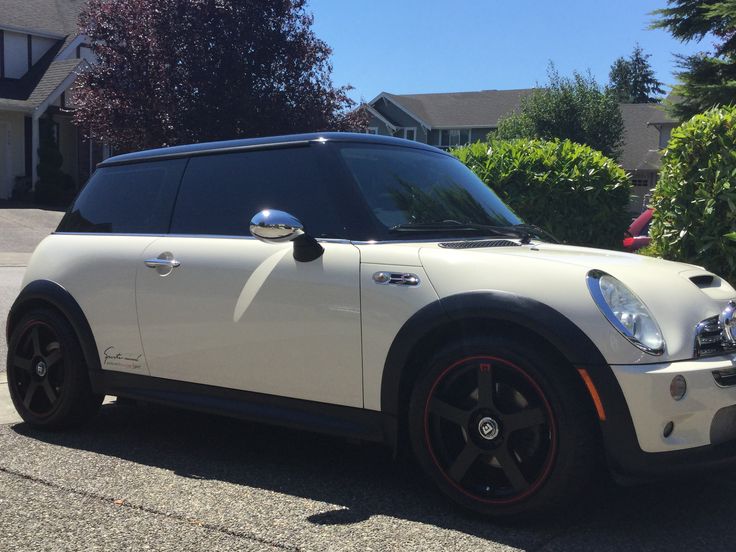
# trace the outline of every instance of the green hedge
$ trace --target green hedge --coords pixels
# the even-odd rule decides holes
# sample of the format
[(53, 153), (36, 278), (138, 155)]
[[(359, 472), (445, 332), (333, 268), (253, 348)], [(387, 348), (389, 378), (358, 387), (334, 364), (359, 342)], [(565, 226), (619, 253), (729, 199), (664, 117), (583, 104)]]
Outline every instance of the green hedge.
[(455, 149), (451, 152), (472, 170), (490, 187), (521, 217), (528, 223), (540, 226), (567, 243), (598, 247), (620, 249), (630, 217), (627, 213), (631, 184), (627, 175), (616, 162), (590, 147), (569, 141), (547, 141), (532, 139), (492, 140), (487, 143), (477, 143)]
[(692, 119), (673, 131), (672, 136), (664, 155), (660, 177), (651, 201), (655, 211), (650, 231), (653, 249), (664, 258), (702, 265), (736, 284), (736, 201), (736, 107), (713, 109)]

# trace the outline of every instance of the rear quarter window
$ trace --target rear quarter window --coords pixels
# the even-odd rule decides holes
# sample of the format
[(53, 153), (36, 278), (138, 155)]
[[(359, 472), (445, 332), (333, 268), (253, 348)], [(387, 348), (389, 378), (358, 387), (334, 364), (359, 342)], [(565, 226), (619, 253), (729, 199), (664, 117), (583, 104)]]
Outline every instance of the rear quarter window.
[(62, 220), (56, 232), (125, 233), (167, 233), (174, 203), (186, 160), (180, 159), (119, 166), (102, 167), (98, 169), (80, 193), (67, 214)]

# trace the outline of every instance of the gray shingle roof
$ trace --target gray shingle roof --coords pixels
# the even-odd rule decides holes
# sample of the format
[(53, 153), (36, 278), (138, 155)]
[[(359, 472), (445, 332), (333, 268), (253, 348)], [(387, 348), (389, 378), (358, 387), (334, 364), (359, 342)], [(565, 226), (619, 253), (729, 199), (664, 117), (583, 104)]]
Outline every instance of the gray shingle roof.
[(620, 104), (621, 111), (625, 127), (624, 145), (619, 162), (626, 170), (658, 170), (660, 165), (659, 140), (659, 132), (654, 125), (663, 124), (676, 124), (676, 120), (670, 117), (659, 104)]
[[(515, 90), (488, 90), (477, 92), (445, 93), (400, 95), (385, 93), (381, 94), (420, 119), (424, 123), (433, 128), (484, 127), (496, 127), (500, 119), (519, 108), (522, 98), (531, 94), (535, 89), (517, 89)], [(678, 122), (668, 115), (660, 104), (620, 104), (625, 126), (625, 140), (620, 160), (621, 165), (628, 170), (658, 170), (660, 164), (659, 141), (659, 133), (655, 125), (674, 125)]]
[(62, 83), (65, 79), (78, 69), (81, 64), (85, 63), (83, 59), (73, 58), (74, 59), (59, 60), (51, 62), (42, 76), (30, 93), (27, 99), (23, 100), (4, 98), (0, 98), (0, 109), (31, 111), (43, 103)]
[(77, 34), (79, 13), (86, 4), (86, 0), (3, 0), (0, 12), (0, 27), (10, 27), (31, 30), (56, 36), (60, 38)]
[(454, 128), (467, 126), (480, 127), (496, 127), (500, 118), (519, 108), (522, 97), (532, 94), (533, 89), (517, 89), (515, 90), (488, 90), (473, 92), (421, 94), (399, 95), (384, 93), (382, 94), (418, 117), (433, 128)]
[(45, 101), (48, 97), (81, 63), (80, 59), (53, 60), (57, 53), (78, 36), (78, 21), (81, 10), (86, 6), (87, 0), (2, 0), (2, 9), (0, 9), (0, 28), (8, 28), (58, 37), (59, 41), (20, 79), (6, 79), (0, 82), (0, 109), (31, 111)]

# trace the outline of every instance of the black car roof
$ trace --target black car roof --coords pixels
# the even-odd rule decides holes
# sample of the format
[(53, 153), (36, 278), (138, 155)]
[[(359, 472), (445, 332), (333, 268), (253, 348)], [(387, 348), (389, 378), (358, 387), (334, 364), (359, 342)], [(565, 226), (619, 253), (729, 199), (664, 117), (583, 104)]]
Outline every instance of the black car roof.
[(366, 143), (408, 147), (434, 152), (445, 153), (441, 150), (432, 146), (413, 141), (397, 138), (359, 133), (335, 132), (326, 132), (322, 133), (313, 133), (254, 138), (176, 146), (134, 152), (111, 157), (99, 164), (99, 167), (170, 158), (186, 157), (217, 152), (223, 153), (233, 151), (303, 144), (307, 144), (311, 142), (343, 142)]

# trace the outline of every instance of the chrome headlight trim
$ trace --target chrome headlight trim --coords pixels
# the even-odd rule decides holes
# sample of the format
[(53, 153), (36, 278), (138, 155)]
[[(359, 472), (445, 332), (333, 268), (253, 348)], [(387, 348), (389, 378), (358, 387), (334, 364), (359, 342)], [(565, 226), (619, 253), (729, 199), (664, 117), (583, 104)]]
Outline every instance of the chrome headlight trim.
[[(593, 299), (601, 312), (611, 325), (624, 337), (631, 343), (638, 348), (648, 354), (656, 356), (662, 355), (665, 351), (665, 342), (660, 328), (653, 316), (644, 302), (637, 295), (618, 279), (605, 272), (598, 270), (590, 270), (586, 277), (586, 283)], [(651, 321), (655, 326), (663, 342), (660, 347), (654, 348), (643, 343), (622, 323), (614, 313), (612, 308), (606, 300), (601, 289), (600, 280), (604, 276), (613, 279), (637, 300), (643, 309), (648, 315)]]

